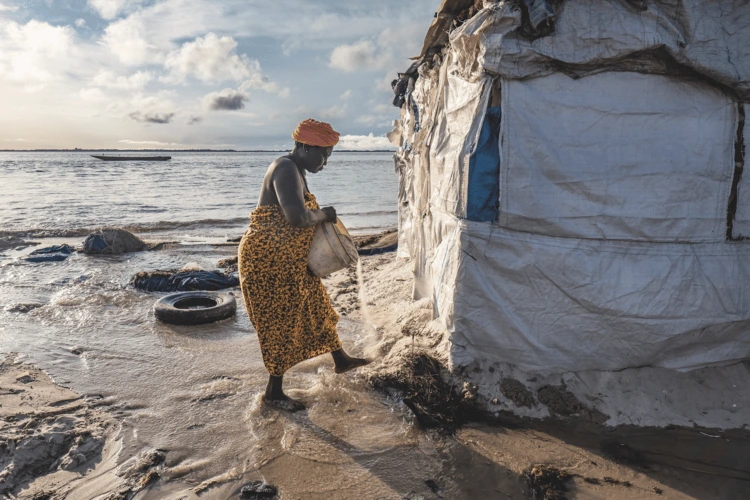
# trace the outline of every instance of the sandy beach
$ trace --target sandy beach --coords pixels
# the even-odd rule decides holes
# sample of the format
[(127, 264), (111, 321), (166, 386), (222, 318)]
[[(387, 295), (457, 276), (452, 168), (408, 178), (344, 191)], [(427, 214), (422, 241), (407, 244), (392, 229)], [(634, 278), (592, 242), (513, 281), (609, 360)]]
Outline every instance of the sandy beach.
[[(750, 465), (746, 450), (750, 432), (733, 421), (745, 419), (744, 414), (727, 417), (728, 426), (675, 425), (668, 411), (657, 412), (634, 408), (627, 412), (584, 399), (583, 380), (593, 380), (592, 375), (563, 376), (562, 391), (544, 380), (513, 385), (502, 366), (481, 371), (499, 377), (492, 382), (471, 367), (437, 372), (466, 413), (442, 418), (439, 409), (407, 393), (414, 379), (413, 360), (423, 354), (442, 363), (447, 341), (433, 323), (429, 300), (411, 301), (410, 262), (387, 253), (362, 257), (359, 280), (357, 268), (341, 271), (323, 280), (342, 321), (359, 325), (360, 335), (340, 334), (347, 350), (373, 358), (373, 364), (355, 374), (334, 375), (329, 357), (315, 358), (292, 369), (286, 382), (290, 395), (304, 401), (308, 409), (292, 414), (262, 406), (258, 386), (237, 373), (198, 384), (184, 407), (196, 416), (191, 426), (138, 436), (139, 427), (148, 428), (149, 415), (165, 409), (143, 409), (100, 394), (76, 394), (15, 355), (5, 356), (0, 373), (0, 462), (4, 496), (22, 499), (136, 499), (239, 498), (243, 487), (258, 480), (274, 486), (282, 499), (348, 499), (601, 498), (743, 498), (750, 489)], [(747, 363), (703, 375), (704, 382), (722, 376), (727, 384), (747, 377), (750, 368)], [(207, 428), (232, 427), (231, 435), (215, 432), (223, 442), (191, 444), (191, 433)], [(687, 391), (695, 375), (680, 374), (670, 383)], [(673, 414), (680, 414), (680, 401), (673, 402)], [(246, 492), (244, 498), (273, 498)], [(215, 452), (227, 444), (232, 454)], [(643, 388), (640, 398), (646, 401), (650, 389)], [(221, 408), (243, 408), (232, 415)], [(203, 458), (188, 451), (197, 445)], [(634, 371), (628, 378), (641, 382)], [(231, 256), (232, 246), (221, 250)], [(714, 404), (708, 394), (704, 405)]]

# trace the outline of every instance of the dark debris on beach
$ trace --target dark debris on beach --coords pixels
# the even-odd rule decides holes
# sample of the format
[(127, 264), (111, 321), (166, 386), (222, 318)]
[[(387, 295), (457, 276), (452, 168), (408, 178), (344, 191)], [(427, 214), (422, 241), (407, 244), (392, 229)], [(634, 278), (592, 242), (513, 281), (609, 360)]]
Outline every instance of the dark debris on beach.
[(414, 414), (419, 425), (424, 428), (431, 428), (453, 434), (459, 427), (478, 416), (479, 412), (475, 399), (448, 382), (444, 367), (435, 359), (424, 353), (416, 353), (410, 355), (401, 369), (394, 375), (376, 376), (369, 381), (375, 389), (385, 393), (395, 390), (401, 393), (403, 402)]

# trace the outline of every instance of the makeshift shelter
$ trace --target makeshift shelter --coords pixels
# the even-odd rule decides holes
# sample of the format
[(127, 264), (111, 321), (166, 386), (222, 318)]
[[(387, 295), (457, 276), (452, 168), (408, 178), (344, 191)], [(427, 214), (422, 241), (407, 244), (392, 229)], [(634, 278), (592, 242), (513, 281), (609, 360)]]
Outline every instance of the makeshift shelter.
[(731, 0), (559, 0), (489, 1), (444, 0), (428, 32), (421, 56), (393, 87), (402, 113), (389, 137), (398, 148), (395, 158), (399, 181), (399, 252), (414, 264), (414, 298), (431, 297), (435, 313), (451, 339), (451, 362), (457, 366), (478, 359), (501, 361), (541, 373), (654, 366), (686, 370), (750, 358), (750, 176), (743, 175), (746, 103), (750, 102), (750, 3)]

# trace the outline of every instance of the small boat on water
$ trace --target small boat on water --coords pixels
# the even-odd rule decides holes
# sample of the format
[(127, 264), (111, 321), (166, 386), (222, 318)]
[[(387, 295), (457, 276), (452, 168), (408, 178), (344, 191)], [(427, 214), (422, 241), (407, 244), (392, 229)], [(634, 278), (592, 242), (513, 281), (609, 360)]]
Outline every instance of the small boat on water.
[(93, 157), (101, 160), (108, 161), (163, 161), (170, 160), (172, 156), (112, 156), (90, 155)]

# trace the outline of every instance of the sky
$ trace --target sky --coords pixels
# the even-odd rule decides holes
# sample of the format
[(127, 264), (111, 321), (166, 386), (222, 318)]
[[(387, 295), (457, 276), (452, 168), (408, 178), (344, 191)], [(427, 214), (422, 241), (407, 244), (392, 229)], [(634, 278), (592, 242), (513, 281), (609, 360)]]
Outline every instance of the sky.
[(385, 149), (390, 147), (385, 136), (399, 112), (392, 104), (391, 80), (411, 65), (410, 57), (417, 56), (439, 0), (349, 0), (0, 0), (0, 149), (86, 148), (141, 149), (288, 149), (292, 143), (290, 135), (298, 122), (309, 117), (330, 122), (342, 135), (339, 149)]

